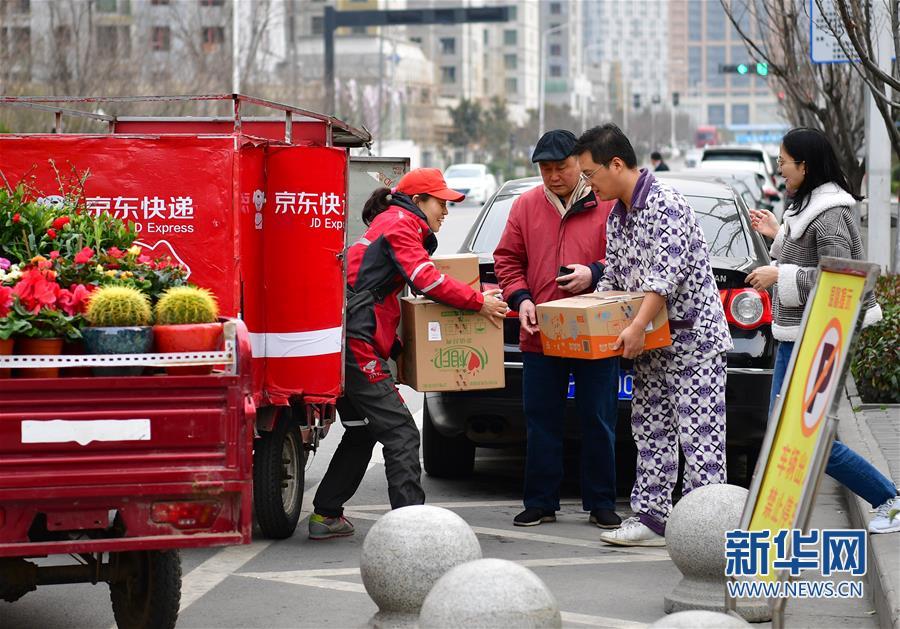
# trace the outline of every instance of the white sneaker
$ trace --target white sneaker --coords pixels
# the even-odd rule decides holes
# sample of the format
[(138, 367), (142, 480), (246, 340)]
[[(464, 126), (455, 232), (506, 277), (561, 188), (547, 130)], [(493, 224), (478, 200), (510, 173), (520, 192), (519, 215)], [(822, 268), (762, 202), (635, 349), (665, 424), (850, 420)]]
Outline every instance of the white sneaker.
[[(875, 509), (875, 517), (869, 522), (868, 527), (869, 532), (873, 534), (882, 533), (900, 532), (900, 496), (895, 496)], [(890, 517), (893, 510), (893, 518)]]
[(600, 539), (607, 543), (622, 546), (647, 546), (658, 547), (665, 546), (666, 542), (664, 537), (657, 534), (644, 524), (636, 517), (632, 517), (625, 520), (617, 530), (604, 533), (600, 535)]

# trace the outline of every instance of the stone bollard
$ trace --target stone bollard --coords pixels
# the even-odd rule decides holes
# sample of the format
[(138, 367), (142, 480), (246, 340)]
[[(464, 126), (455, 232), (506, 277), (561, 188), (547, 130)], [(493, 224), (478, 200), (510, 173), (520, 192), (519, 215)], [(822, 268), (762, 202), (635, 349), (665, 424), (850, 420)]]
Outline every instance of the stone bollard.
[(749, 627), (748, 623), (740, 618), (728, 614), (702, 610), (694, 610), (675, 613), (660, 619), (650, 625), (647, 629), (739, 629)]
[(499, 559), (481, 559), (457, 566), (440, 578), (424, 601), (419, 618), (419, 628), (424, 629), (464, 629), (495, 628), (499, 629), (538, 628), (561, 628), (561, 616), (556, 599), (543, 582), (530, 570), (511, 561)]
[(396, 509), (382, 516), (369, 531), (364, 540), (360, 562), (362, 580), (367, 592), (380, 609), (369, 622), (374, 627), (399, 627), (414, 626), (421, 606), (430, 589), (444, 573), (455, 566), (482, 557), (480, 545), (473, 531), (461, 517), (446, 509), (425, 505), (418, 505)]
[[(664, 600), (666, 613), (694, 610), (725, 611), (726, 578), (725, 532), (739, 527), (740, 521), (748, 491), (741, 487), (723, 484), (715, 484), (697, 488), (681, 499), (674, 508), (666, 525), (666, 542), (670, 557), (684, 576), (675, 588)], [(764, 599), (738, 599), (737, 613), (749, 622), (765, 622), (771, 620), (770, 607)]]

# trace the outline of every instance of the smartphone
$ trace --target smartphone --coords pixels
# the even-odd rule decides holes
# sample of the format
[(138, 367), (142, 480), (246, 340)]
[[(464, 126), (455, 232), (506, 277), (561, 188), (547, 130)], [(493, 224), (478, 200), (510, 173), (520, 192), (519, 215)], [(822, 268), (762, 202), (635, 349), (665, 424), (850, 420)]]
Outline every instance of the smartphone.
[(559, 276), (564, 276), (570, 274), (574, 272), (574, 269), (569, 268), (565, 266), (560, 266), (559, 269)]

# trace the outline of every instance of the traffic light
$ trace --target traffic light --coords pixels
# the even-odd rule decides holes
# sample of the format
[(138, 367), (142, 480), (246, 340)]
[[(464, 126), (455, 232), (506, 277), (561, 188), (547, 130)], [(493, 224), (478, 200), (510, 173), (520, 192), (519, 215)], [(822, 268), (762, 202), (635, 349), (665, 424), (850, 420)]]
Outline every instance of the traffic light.
[(634, 95), (633, 93), (633, 108), (638, 111), (641, 107), (641, 98), (640, 94), (635, 93)]
[(768, 64), (763, 62), (756, 62), (752, 64), (747, 63), (733, 64), (724, 64), (720, 66), (720, 73), (731, 74), (748, 75), (754, 69), (756, 75), (765, 77), (769, 74)]
[(672, 101), (673, 107), (677, 107), (679, 106), (680, 98), (680, 93), (678, 92), (673, 92), (672, 95)]

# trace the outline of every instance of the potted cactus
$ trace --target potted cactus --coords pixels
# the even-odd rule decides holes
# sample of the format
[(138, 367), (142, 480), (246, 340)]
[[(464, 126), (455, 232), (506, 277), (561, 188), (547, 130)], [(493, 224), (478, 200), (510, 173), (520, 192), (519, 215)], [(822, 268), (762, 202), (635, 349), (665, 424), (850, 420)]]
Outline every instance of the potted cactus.
[[(88, 354), (123, 354), (144, 353), (150, 351), (153, 341), (153, 332), (150, 326), (152, 312), (148, 297), (137, 289), (126, 286), (109, 285), (96, 290), (91, 296), (85, 315), (90, 325), (82, 330), (85, 347)], [(126, 375), (140, 375), (145, 368), (139, 366), (123, 366), (119, 367), (93, 367), (93, 374), (103, 376)]]
[[(192, 286), (180, 286), (170, 288), (163, 293), (156, 305), (156, 324), (154, 328), (157, 350), (164, 353), (173, 352), (216, 351), (222, 344), (222, 324), (217, 321), (218, 313), (218, 304), (213, 294), (208, 290)], [(174, 375), (198, 375), (207, 374), (212, 371), (212, 366), (199, 366), (195, 367), (167, 367), (167, 373)]]

